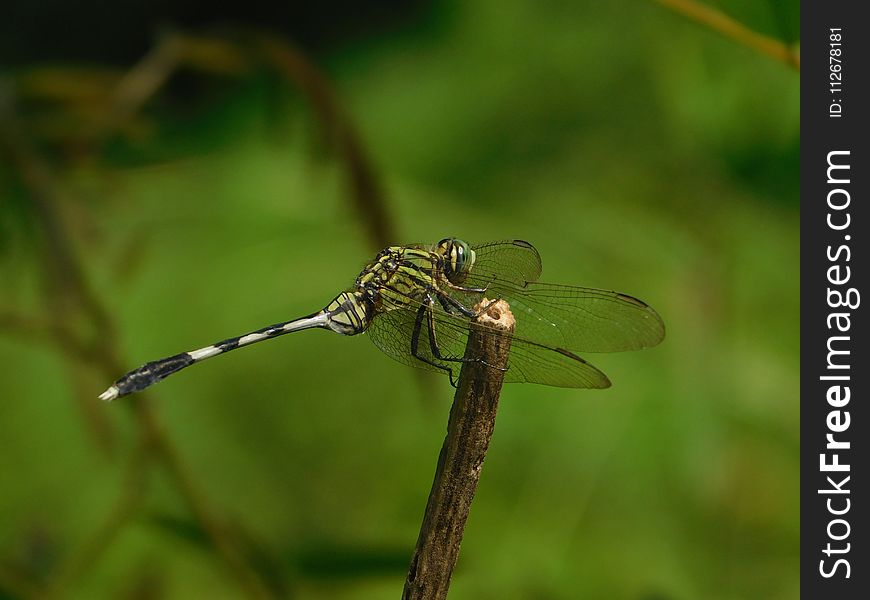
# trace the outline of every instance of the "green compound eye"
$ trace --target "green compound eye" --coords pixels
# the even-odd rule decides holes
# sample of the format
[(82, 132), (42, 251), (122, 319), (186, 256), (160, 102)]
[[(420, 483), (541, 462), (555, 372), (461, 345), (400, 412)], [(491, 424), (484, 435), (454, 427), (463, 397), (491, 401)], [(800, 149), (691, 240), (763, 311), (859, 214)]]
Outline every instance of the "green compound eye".
[(460, 284), (473, 266), (475, 257), (474, 251), (470, 249), (469, 244), (465, 241), (454, 238), (447, 238), (438, 243), (438, 252), (444, 257), (444, 271), (445, 275), (450, 282), (454, 284)]

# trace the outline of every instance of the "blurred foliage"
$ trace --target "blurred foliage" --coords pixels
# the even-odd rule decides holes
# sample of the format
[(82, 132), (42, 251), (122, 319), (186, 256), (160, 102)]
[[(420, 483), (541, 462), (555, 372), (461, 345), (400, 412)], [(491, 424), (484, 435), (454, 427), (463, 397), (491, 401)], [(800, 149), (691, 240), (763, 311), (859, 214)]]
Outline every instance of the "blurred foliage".
[[(259, 593), (298, 598), (379, 598), (399, 595), (433, 474), (453, 392), (445, 378), (424, 378), (381, 355), (367, 340), (307, 331), (206, 363), (157, 386), (151, 396), (101, 406), (94, 398), (114, 376), (143, 362), (316, 310), (351, 282), (388, 230), (396, 242), (433, 241), (452, 234), (474, 241), (516, 237), (533, 241), (544, 256), (544, 280), (616, 289), (639, 296), (660, 311), (669, 329), (664, 345), (642, 353), (590, 356), (615, 381), (612, 389), (594, 392), (508, 385), (450, 594), (456, 598), (793, 598), (798, 595), (799, 369), (799, 76), (794, 70), (673, 14), (655, 3), (489, 2), (437, 4), (336, 39), (334, 28), (310, 55), (249, 29), (164, 33), (136, 66), (108, 58), (70, 64), (60, 51), (36, 64), (20, 58), (2, 71), (0, 197), (0, 596), (40, 596), (47, 585), (58, 597), (232, 597)], [(757, 32), (794, 44), (798, 31), (798, 2), (710, 2)], [(362, 215), (375, 209), (391, 224), (378, 234)]]

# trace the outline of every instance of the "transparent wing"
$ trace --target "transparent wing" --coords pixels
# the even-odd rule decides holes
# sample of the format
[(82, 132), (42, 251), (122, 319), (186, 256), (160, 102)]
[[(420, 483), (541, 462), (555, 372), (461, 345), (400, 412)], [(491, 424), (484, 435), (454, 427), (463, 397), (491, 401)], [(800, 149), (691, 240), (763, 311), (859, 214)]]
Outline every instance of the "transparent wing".
[(475, 281), (464, 285), (475, 287), (485, 287), (494, 276), (502, 281), (521, 286), (528, 282), (537, 281), (542, 269), (542, 263), (538, 251), (529, 243), (522, 240), (505, 240), (472, 246), (475, 253), (475, 261), (468, 281)]
[[(409, 309), (399, 308), (377, 315), (373, 320), (365, 332), (380, 350), (397, 361), (407, 365), (442, 373), (446, 372), (413, 356), (411, 346), (411, 341), (416, 318), (416, 313)], [(429, 348), (427, 333), (425, 329), (420, 333), (423, 337), (421, 345), (427, 356), (431, 356), (431, 352), (427, 352)], [(444, 346), (445, 355), (451, 355), (451, 350)]]
[[(525, 382), (572, 388), (604, 388), (611, 385), (605, 374), (578, 356), (564, 349), (550, 348), (523, 338), (517, 333), (512, 337), (509, 368), (505, 375), (505, 382)], [(420, 330), (417, 354), (436, 364), (452, 370), (457, 377), (462, 363), (449, 360), (463, 357), (470, 328), (474, 328), (488, 335), (505, 335), (501, 330), (475, 323), (465, 317), (447, 313), (436, 305), (433, 314), (435, 337), (439, 358), (430, 343), (428, 319), (424, 319)], [(447, 372), (412, 355), (411, 342), (420, 301), (407, 297), (407, 306), (376, 315), (368, 331), (375, 345), (392, 358), (405, 364), (442, 373)]]
[[(503, 299), (508, 302), (517, 321), (516, 333), (524, 338), (548, 346), (582, 352), (609, 352), (635, 350), (654, 346), (662, 340), (665, 332), (662, 320), (654, 310), (639, 299), (618, 292), (589, 288), (540, 283), (536, 281), (541, 269), (540, 257), (532, 245), (519, 240), (496, 242), (474, 247), (477, 259), (462, 286), (487, 289), (486, 297)], [(467, 306), (475, 304), (483, 295), (453, 290), (445, 290)]]
[(491, 285), (487, 294), (491, 297), (501, 297), (508, 302), (517, 321), (517, 331), (524, 337), (545, 345), (564, 348), (580, 352), (613, 352), (643, 349), (657, 345), (665, 336), (664, 325), (659, 315), (641, 300), (618, 292), (578, 287), (539, 283), (530, 283), (521, 288), (497, 282)]

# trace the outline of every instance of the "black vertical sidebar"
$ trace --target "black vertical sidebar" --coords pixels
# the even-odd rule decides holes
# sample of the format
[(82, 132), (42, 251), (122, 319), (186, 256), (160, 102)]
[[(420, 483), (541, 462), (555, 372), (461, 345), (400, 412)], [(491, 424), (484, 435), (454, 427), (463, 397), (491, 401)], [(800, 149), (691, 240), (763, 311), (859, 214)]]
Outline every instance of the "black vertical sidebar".
[(870, 597), (870, 534), (868, 530), (870, 462), (870, 396), (870, 364), (866, 350), (870, 342), (866, 313), (870, 306), (870, 289), (866, 286), (870, 264), (866, 245), (870, 232), (870, 184), (870, 161), (867, 113), (870, 109), (867, 80), (870, 69), (870, 22), (859, 17), (864, 2), (806, 0), (801, 5), (801, 475), (801, 593), (806, 598), (856, 599)]

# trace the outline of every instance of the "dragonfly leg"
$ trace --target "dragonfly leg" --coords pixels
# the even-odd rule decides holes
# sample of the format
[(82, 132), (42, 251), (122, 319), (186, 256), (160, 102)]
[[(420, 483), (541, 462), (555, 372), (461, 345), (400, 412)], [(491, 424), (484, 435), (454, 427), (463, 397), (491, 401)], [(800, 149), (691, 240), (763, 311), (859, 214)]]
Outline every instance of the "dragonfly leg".
[(454, 284), (446, 280), (447, 285), (452, 289), (468, 293), (485, 293), (487, 290), (487, 288), (467, 287)]
[(479, 316), (479, 313), (468, 308), (455, 298), (439, 290), (433, 289), (430, 293), (434, 292), (443, 308), (450, 314), (455, 314), (454, 310), (467, 317), (472, 318)]
[[(431, 310), (427, 304), (421, 304), (416, 316), (411, 338), (411, 353), (416, 359), (447, 372), (452, 386), (456, 387), (454, 380), (452, 369), (443, 365), (439, 364), (423, 355), (419, 351), (419, 340), (424, 318), (427, 312), (430, 313), (429, 334), (430, 346), (431, 346), (434, 334), (431, 328)], [(433, 349), (433, 355), (440, 359), (440, 353)]]
[(457, 314), (465, 316), (472, 316), (473, 311), (469, 311), (466, 307), (448, 295), (441, 293), (436, 293), (435, 296), (444, 310), (448, 314)]
[(469, 309), (465, 306), (457, 299), (439, 290), (435, 290), (440, 303), (448, 313), (452, 312), (447, 307), (448, 304), (455, 308), (462, 314), (470, 318), (476, 318), (487, 311), (490, 307), (496, 303), (500, 298), (496, 298), (487, 302), (487, 304), (477, 311)]
[[(438, 344), (435, 330), (434, 311), (434, 300), (430, 292), (427, 299), (428, 303), (421, 305), (421, 311), (426, 310), (428, 318), (428, 322), (430, 349), (434, 357), (439, 360), (447, 362), (457, 362), (461, 363), (472, 362), (477, 362), (484, 365), (504, 372), (508, 368), (502, 368), (492, 365), (481, 359), (468, 359), (464, 357), (459, 358), (443, 356), (440, 351)], [(457, 301), (458, 307), (465, 308)], [(452, 372), (451, 373), (451, 383), (453, 383)], [(418, 311), (418, 320), (421, 316)], [(453, 299), (448, 296), (444, 296), (447, 298)]]

